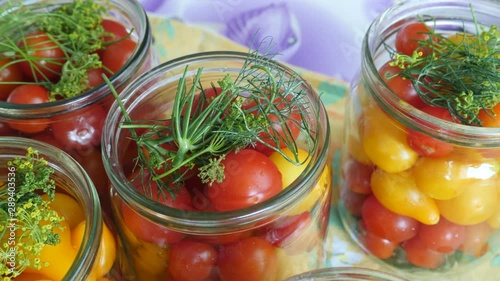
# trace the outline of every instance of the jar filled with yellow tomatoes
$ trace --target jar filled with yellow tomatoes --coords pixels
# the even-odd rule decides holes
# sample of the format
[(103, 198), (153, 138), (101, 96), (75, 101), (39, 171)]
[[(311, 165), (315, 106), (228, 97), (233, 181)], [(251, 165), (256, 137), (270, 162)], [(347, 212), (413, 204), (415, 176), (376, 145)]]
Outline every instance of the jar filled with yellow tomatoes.
[(106, 119), (103, 142), (106, 171), (112, 183), (113, 213), (121, 243), (119, 258), (125, 280), (171, 280), (276, 281), (323, 266), (324, 257), (323, 243), (325, 239), (331, 200), (331, 165), (328, 121), (325, 109), (316, 92), (292, 70), (259, 53), (210, 52), (190, 55), (162, 64), (143, 75), (123, 90)]
[(449, 2), (429, 0), (402, 2), (387, 10), (372, 23), (364, 39), (361, 72), (352, 87), (352, 93), (346, 105), (345, 137), (342, 150), (339, 201), (340, 219), (355, 241), (376, 260), (394, 270), (410, 274), (412, 280), (421, 275), (426, 280), (442, 280), (446, 274), (459, 274), (480, 264), (491, 262), (499, 249), (500, 207), (500, 72), (499, 67), (500, 34), (497, 29), (500, 7), (496, 1), (459, 1)]
[(54, 281), (65, 280), (105, 281), (118, 280), (119, 273), (115, 268), (116, 248), (115, 240), (110, 230), (103, 220), (98, 194), (89, 177), (80, 165), (67, 154), (55, 147), (38, 141), (16, 137), (0, 137), (0, 212), (0, 280), (26, 281), (49, 280)]
[(137, 0), (97, 0), (38, 1), (0, 1), (0, 33), (4, 37), (0, 46), (0, 136), (19, 136), (42, 141), (53, 145), (67, 152), (83, 166), (94, 182), (105, 207), (109, 205), (109, 182), (103, 168), (100, 150), (102, 129), (110, 104), (114, 101), (104, 77), (117, 89), (121, 89), (136, 76), (157, 64), (156, 56), (152, 47), (152, 35), (147, 15)]

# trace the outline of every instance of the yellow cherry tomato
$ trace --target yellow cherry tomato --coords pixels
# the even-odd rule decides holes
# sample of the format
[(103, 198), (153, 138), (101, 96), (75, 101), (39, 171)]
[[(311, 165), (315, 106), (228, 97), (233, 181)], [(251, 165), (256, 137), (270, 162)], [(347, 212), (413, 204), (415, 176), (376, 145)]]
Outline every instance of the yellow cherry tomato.
[[(67, 221), (71, 230), (73, 228), (85, 218), (84, 212), (82, 206), (72, 197), (64, 193), (56, 192), (54, 196), (54, 200), (50, 204), (50, 208), (55, 211)], [(49, 200), (48, 194), (45, 194), (41, 197), (45, 200)]]
[(332, 184), (332, 173), (330, 165), (326, 165), (323, 171), (318, 180), (318, 181), (312, 189), (309, 194), (299, 202), (297, 206), (295, 206), (291, 212), (287, 213), (289, 215), (295, 215), (300, 214), (304, 212), (310, 212), (316, 205), (322, 203), (319, 201), (327, 195)]
[(151, 243), (143, 242), (141, 245), (132, 250), (132, 256), (133, 264), (137, 280), (140, 281), (159, 280), (163, 280), (167, 271), (168, 264), (169, 252), (168, 248), (159, 246)]
[(425, 224), (430, 225), (436, 224), (439, 221), (440, 213), (435, 201), (417, 188), (413, 175), (410, 171), (406, 171), (398, 173), (388, 173), (380, 169), (378, 169), (373, 172), (371, 179), (371, 184), (373, 193), (380, 203), (393, 212), (411, 217)]
[(498, 165), (491, 161), (474, 161), (469, 159), (463, 160), (453, 156), (441, 158), (420, 158), (414, 166), (413, 171), (418, 188), (423, 192), (434, 199), (443, 200), (452, 199), (462, 193), (464, 189), (477, 179), (488, 179), (494, 177), (498, 171)]
[[(111, 232), (105, 223), (103, 225), (102, 232), (97, 255), (96, 259), (94, 263), (91, 276), (94, 276), (94, 280), (105, 276), (109, 272), (113, 265), (115, 260), (116, 254), (116, 249), (115, 240)], [(83, 221), (76, 226), (76, 227), (72, 229), (72, 243), (75, 250), (79, 250), (81, 246), (84, 236), (86, 224), (86, 221)]]
[(397, 173), (411, 168), (418, 159), (418, 154), (407, 144), (407, 131), (396, 126), (394, 121), (389, 117), (377, 106), (368, 106), (365, 110), (361, 121), (362, 137), (362, 143), (364, 150), (372, 162), (381, 169), (387, 172), (393, 173)]
[(454, 223), (462, 225), (471, 225), (483, 222), (493, 215), (497, 207), (498, 201), (497, 203), (498, 197), (496, 187), (497, 180), (477, 180), (476, 181), (467, 186), (461, 194), (454, 198), (449, 200), (438, 200), (437, 203), (442, 216)]
[(76, 258), (77, 252), (73, 247), (71, 241), (71, 235), (69, 226), (67, 222), (64, 220), (60, 222), (61, 228), (55, 227), (54, 229), (54, 233), (58, 234), (61, 242), (53, 246), (48, 244), (44, 246), (39, 257), (42, 263), (48, 263), (47, 266), (42, 265), (40, 269), (26, 267), (26, 272), (41, 274), (52, 280), (62, 280), (72, 265)]
[(297, 159), (295, 159), (295, 154), (288, 148), (283, 148), (282, 151), (285, 155), (295, 161), (304, 163), (300, 165), (296, 165), (288, 160), (282, 155), (278, 152), (272, 153), (269, 157), (273, 163), (277, 166), (282, 176), (283, 188), (286, 188), (300, 176), (307, 166), (310, 159), (307, 159), (309, 153), (302, 149), (297, 149)]
[(500, 229), (500, 194), (498, 194), (497, 200), (497, 204), (494, 212), (492, 216), (487, 219), (487, 223), (493, 228), (498, 229)]
[(369, 157), (364, 150), (363, 146), (360, 139), (356, 136), (350, 135), (347, 140), (347, 149), (349, 152), (350, 156), (359, 162), (367, 165), (371, 165), (372, 163)]

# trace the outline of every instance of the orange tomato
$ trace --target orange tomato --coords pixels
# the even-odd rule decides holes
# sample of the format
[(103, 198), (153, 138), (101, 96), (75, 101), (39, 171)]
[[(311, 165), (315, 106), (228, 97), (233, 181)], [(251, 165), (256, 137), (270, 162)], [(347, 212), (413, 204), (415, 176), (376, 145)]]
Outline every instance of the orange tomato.
[[(59, 215), (63, 217), (68, 224), (71, 230), (80, 222), (85, 219), (84, 211), (80, 204), (72, 197), (64, 193), (56, 192), (53, 200), (50, 204), (50, 208), (56, 211)], [(41, 197), (45, 200), (49, 200), (48, 194), (45, 194)]]
[[(103, 225), (101, 238), (97, 255), (96, 259), (94, 263), (91, 275), (94, 279), (93, 280), (101, 278), (105, 276), (109, 272), (112, 267), (116, 257), (116, 249), (115, 240), (112, 234), (104, 222)], [(86, 224), (86, 221), (82, 221), (72, 230), (71, 241), (72, 239), (72, 244), (75, 250), (79, 249), (82, 243), (84, 236)]]
[(42, 263), (47, 263), (47, 266), (41, 265), (43, 266), (39, 269), (27, 267), (25, 271), (29, 273), (36, 273), (41, 274), (52, 280), (62, 280), (72, 265), (76, 257), (77, 251), (73, 247), (71, 243), (71, 234), (69, 226), (67, 222), (64, 220), (60, 222), (61, 228), (55, 227), (54, 229), (54, 233), (58, 234), (60, 238), (60, 243), (53, 246), (48, 244), (44, 246), (39, 257)]

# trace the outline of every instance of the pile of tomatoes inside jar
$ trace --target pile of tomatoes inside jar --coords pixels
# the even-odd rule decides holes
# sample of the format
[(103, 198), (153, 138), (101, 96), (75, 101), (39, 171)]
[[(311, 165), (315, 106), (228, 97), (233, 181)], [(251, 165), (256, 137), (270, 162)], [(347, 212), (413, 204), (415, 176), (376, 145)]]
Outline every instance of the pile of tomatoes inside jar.
[[(421, 22), (413, 22), (401, 27), (387, 49), (390, 54), (389, 59), (380, 63), (378, 69), (379, 78), (398, 98), (386, 100), (383, 93), (378, 100), (372, 97), (379, 86), (361, 82), (356, 89), (357, 95), (349, 108), (345, 149), (342, 159), (341, 202), (345, 208), (341, 215), (346, 226), (361, 246), (375, 257), (399, 268), (446, 270), (452, 269), (486, 255), (492, 250), (492, 239), (500, 227), (499, 149), (461, 145), (447, 139), (446, 130), (455, 126), (481, 127), (499, 127), (498, 111), (500, 106), (483, 107), (472, 114), (462, 114), (467, 106), (453, 110), (439, 103), (451, 87), (443, 84), (450, 75), (432, 76), (432, 72), (425, 72), (433, 62), (439, 62), (440, 66), (433, 66), (432, 71), (442, 71), (441, 66), (451, 64), (446, 73), (452, 73), (454, 65), (464, 66), (464, 58), (470, 53), (487, 52), (487, 43), (477, 43), (492, 37), (455, 31), (441, 34), (434, 32), (432, 25)], [(417, 117), (406, 118), (401, 115), (418, 110), (427, 114), (431, 120)], [(400, 115), (391, 109), (401, 105), (408, 111)], [(456, 71), (465, 75), (476, 75), (469, 71)], [(475, 81), (470, 77), (465, 77), (462, 82)], [(439, 99), (431, 95), (439, 92)]]

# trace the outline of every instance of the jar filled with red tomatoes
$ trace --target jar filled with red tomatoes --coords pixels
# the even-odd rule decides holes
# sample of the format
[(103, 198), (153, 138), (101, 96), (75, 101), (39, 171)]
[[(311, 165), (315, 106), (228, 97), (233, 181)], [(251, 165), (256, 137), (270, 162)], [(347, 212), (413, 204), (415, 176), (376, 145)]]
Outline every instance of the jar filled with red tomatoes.
[(138, 78), (121, 93), (106, 119), (103, 142), (106, 171), (111, 179), (113, 212), (122, 246), (119, 257), (125, 280), (248, 280), (257, 281), (282, 280), (293, 275), (321, 267), (324, 259), (323, 243), (325, 239), (331, 200), (331, 164), (328, 121), (324, 106), (313, 89), (291, 69), (256, 53), (210, 52), (190, 55), (163, 64)]
[(133, 0), (115, 1), (69, 0), (65, 1), (0, 1), (0, 32), (4, 38), (0, 48), (0, 136), (20, 136), (47, 142), (67, 152), (84, 167), (94, 182), (105, 206), (109, 205), (108, 180), (102, 164), (100, 149), (102, 129), (109, 107), (114, 99), (104, 77), (119, 91), (136, 76), (157, 64), (157, 60), (152, 48), (152, 37), (148, 18), (138, 1)]
[(354, 84), (346, 108), (346, 128), (342, 154), (339, 211), (344, 225), (356, 242), (375, 259), (395, 270), (412, 275), (412, 280), (421, 275), (427, 280), (442, 280), (446, 274), (461, 274), (479, 264), (491, 262), (498, 248), (500, 221), (500, 121), (500, 91), (500, 72), (497, 65), (500, 36), (497, 30), (500, 8), (496, 1), (459, 1), (449, 2), (420, 0), (401, 3), (384, 12), (370, 27), (364, 40), (361, 74)]
[(120, 280), (115, 264), (116, 256), (116, 240), (103, 220), (102, 211), (97, 192), (85, 170), (70, 156), (54, 146), (27, 138), (11, 137), (0, 137), (0, 221), (0, 246), (2, 255), (0, 255), (0, 279), (8, 281), (65, 280), (63, 281), (82, 280), (94, 281), (101, 280)]

